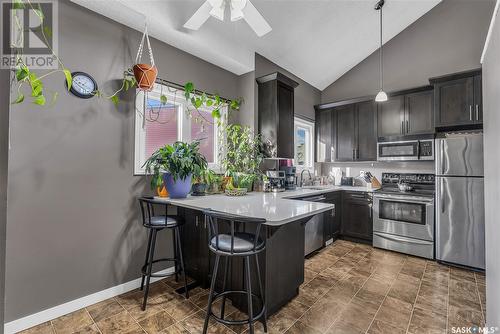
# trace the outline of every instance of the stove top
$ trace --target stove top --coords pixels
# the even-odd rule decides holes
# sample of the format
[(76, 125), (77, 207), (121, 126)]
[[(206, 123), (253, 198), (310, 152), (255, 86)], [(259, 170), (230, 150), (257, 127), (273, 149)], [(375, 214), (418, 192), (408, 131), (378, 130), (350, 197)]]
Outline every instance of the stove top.
[[(376, 193), (385, 194), (407, 196), (434, 197), (435, 193), (435, 175), (433, 174), (400, 173), (382, 173), (382, 188), (376, 191)], [(410, 191), (403, 191), (399, 190), (398, 183), (408, 183), (413, 189)]]

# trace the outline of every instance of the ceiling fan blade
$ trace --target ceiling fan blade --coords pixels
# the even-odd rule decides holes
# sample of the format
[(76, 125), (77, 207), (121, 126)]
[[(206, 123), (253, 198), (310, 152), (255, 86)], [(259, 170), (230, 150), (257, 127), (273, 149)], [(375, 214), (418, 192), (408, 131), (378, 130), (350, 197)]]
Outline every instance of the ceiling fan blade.
[(212, 6), (209, 1), (210, 0), (206, 0), (202, 5), (194, 14), (184, 25), (185, 28), (193, 30), (197, 30), (207, 21), (210, 16), (210, 11), (212, 10)]
[(247, 1), (246, 5), (243, 9), (244, 18), (245, 20), (255, 32), (257, 36), (261, 37), (270, 32), (272, 29), (268, 23), (250, 1)]

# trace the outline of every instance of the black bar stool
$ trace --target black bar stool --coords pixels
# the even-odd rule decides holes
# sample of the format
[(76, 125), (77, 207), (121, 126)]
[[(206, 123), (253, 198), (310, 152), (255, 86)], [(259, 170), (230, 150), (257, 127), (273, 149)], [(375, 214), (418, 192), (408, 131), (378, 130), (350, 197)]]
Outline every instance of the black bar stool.
[[(265, 302), (265, 297), (263, 292), (260, 269), (257, 255), (265, 249), (265, 241), (259, 237), (262, 224), (266, 222), (266, 219), (253, 218), (231, 215), (224, 213), (211, 210), (204, 210), (205, 218), (209, 223), (209, 248), (216, 256), (212, 277), (207, 310), (203, 332), (205, 334), (207, 330), (210, 317), (212, 317), (218, 322), (228, 325), (240, 325), (249, 324), (249, 334), (254, 334), (254, 328), (253, 323), (257, 320), (261, 319), (264, 327), (264, 331), (267, 332), (267, 318)], [(224, 319), (224, 313), (226, 296), (230, 294), (247, 294), (247, 307), (248, 319), (238, 320), (228, 320)], [(234, 257), (239, 257), (243, 258), (245, 277), (244, 279), (246, 290), (225, 290), (227, 281), (229, 260)], [(225, 264), (222, 293), (215, 293), (215, 285), (221, 256), (226, 258)], [(255, 257), (255, 260), (260, 296), (252, 293), (252, 285), (250, 267), (250, 258)], [(222, 297), (221, 313), (220, 317), (216, 316), (212, 310), (212, 306), (213, 302)], [(252, 297), (254, 297), (261, 303), (262, 307), (260, 312), (254, 317)], [(253, 227), (251, 228), (255, 233), (239, 232), (235, 228), (235, 224)], [(226, 230), (228, 233), (219, 233), (220, 229), (222, 231)]]
[[(181, 241), (179, 231), (179, 227), (185, 223), (180, 216), (167, 215), (168, 206), (165, 202), (155, 200), (152, 198), (141, 197), (139, 200), (142, 216), (143, 226), (149, 229), (148, 243), (144, 266), (142, 268), (142, 277), (140, 290), (144, 290), (144, 283), (146, 283), (142, 308), (143, 312), (146, 307), (149, 290), (150, 281), (151, 277), (166, 277), (173, 274), (152, 274), (153, 264), (160, 262), (174, 262), (175, 271), (175, 280), (178, 281), (178, 274), (182, 271), (184, 281), (185, 293), (185, 297), (189, 298), (187, 286), (187, 281), (182, 252)], [(154, 260), (154, 254), (156, 242), (157, 232), (165, 229), (172, 229), (174, 248), (174, 258), (163, 258)], [(154, 206), (165, 206), (165, 215), (155, 215)]]

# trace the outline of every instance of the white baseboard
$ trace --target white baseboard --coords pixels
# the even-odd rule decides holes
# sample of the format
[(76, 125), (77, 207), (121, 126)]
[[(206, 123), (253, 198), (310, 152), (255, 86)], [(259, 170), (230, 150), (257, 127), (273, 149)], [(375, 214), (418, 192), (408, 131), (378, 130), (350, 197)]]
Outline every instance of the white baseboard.
[[(139, 287), (141, 282), (141, 278), (136, 279), (89, 295), (88, 295), (48, 309), (39, 312), (10, 322), (4, 324), (4, 330), (5, 334), (12, 334), (32, 327), (67, 314), (102, 301), (130, 291)], [(155, 274), (169, 274), (174, 272), (174, 267), (170, 267)], [(159, 281), (161, 278), (152, 277), (151, 282)]]

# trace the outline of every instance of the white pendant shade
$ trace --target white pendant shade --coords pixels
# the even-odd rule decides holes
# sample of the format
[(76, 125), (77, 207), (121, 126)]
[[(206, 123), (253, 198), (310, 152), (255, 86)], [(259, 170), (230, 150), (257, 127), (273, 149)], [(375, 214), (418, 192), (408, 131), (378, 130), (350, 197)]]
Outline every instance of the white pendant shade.
[(388, 100), (388, 97), (386, 93), (382, 90), (376, 95), (375, 100), (377, 102), (384, 102)]

